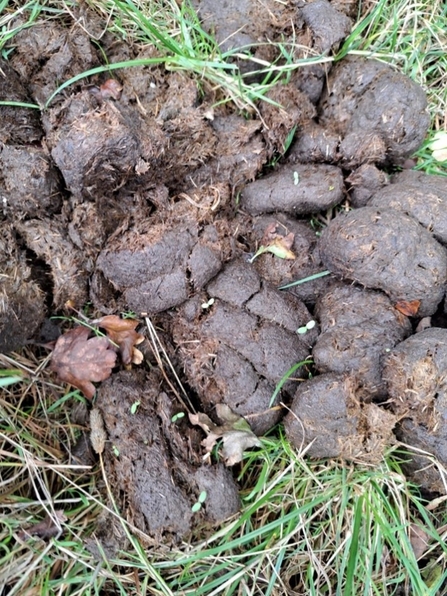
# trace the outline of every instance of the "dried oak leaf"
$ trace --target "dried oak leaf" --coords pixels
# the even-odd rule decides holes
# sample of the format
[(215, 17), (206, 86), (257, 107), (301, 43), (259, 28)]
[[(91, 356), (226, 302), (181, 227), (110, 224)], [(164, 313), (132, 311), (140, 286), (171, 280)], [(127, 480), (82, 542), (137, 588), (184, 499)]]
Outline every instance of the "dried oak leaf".
[(395, 304), (395, 308), (401, 313), (407, 316), (412, 317), (416, 316), (418, 312), (421, 302), (420, 300), (413, 300), (411, 301), (399, 301)]
[(220, 438), (223, 442), (222, 455), (226, 466), (231, 466), (243, 460), (243, 451), (254, 446), (261, 446), (262, 444), (258, 438), (252, 431), (246, 420), (233, 412), (229, 407), (224, 404), (217, 404), (216, 411), (223, 424), (219, 425), (214, 424), (210, 418), (205, 414), (201, 413), (195, 414), (189, 414), (189, 419), (192, 424), (200, 426), (205, 432), (207, 436), (202, 443), (206, 450), (208, 455)]
[(296, 255), (292, 252), (291, 248), (294, 242), (294, 235), (292, 232), (285, 235), (278, 233), (279, 224), (273, 222), (267, 226), (264, 232), (263, 238), (260, 246), (252, 258), (251, 262), (264, 253), (269, 252), (282, 259), (292, 260), (296, 259)]
[(60, 380), (68, 383), (81, 390), (87, 399), (92, 399), (95, 393), (95, 387), (91, 381), (99, 382), (108, 378), (116, 362), (116, 354), (107, 337), (93, 337), (89, 338), (90, 330), (82, 325), (72, 329), (58, 338), (51, 359), (50, 369), (57, 373)]
[(427, 550), (429, 545), (429, 535), (421, 526), (414, 523), (411, 523), (409, 527), (409, 533), (410, 543), (414, 553), (415, 559), (420, 559), (424, 554)]
[(111, 341), (118, 345), (122, 362), (126, 365), (132, 362), (139, 364), (142, 360), (141, 352), (133, 346), (140, 344), (144, 340), (144, 336), (136, 332), (135, 329), (140, 322), (130, 319), (122, 319), (115, 315), (108, 315), (97, 320), (96, 323), (102, 328), (106, 330), (107, 335)]
[(54, 510), (54, 517), (47, 515), (43, 520), (20, 531), (18, 535), (19, 540), (25, 540), (32, 536), (36, 536), (42, 539), (47, 539), (58, 536), (62, 530), (60, 523), (67, 520), (63, 510)]

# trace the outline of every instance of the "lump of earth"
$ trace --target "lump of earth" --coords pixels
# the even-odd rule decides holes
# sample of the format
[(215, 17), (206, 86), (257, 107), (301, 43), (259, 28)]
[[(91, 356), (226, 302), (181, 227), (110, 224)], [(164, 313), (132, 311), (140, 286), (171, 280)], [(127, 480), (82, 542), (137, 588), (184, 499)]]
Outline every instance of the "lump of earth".
[(344, 164), (350, 167), (361, 166), (364, 162), (401, 164), (419, 148), (425, 136), (429, 123), (429, 116), (426, 110), (427, 102), (423, 89), (410, 79), (382, 62), (363, 58), (348, 56), (334, 66), (329, 75), (327, 85), (319, 104), (320, 124), (339, 133), (343, 138), (340, 147), (340, 153)]
[(435, 238), (444, 244), (447, 244), (447, 187), (446, 178), (442, 176), (430, 175), (418, 171), (406, 170), (393, 177), (390, 185), (379, 190), (373, 195), (368, 204), (379, 209), (392, 208), (410, 215), (431, 232)]
[(16, 147), (4, 145), (0, 150), (0, 193), (6, 202), (5, 209), (8, 215), (10, 210), (17, 217), (33, 217), (49, 215), (60, 211), (62, 200), (60, 189), (60, 177), (45, 150), (35, 147)]
[(200, 290), (220, 269), (226, 257), (223, 238), (218, 226), (212, 224), (200, 226), (194, 218), (188, 217), (181, 223), (160, 222), (159, 220), (148, 220), (126, 233), (116, 237), (107, 243), (97, 260), (96, 267), (116, 290), (122, 293), (123, 307), (138, 312), (157, 313), (178, 305), (187, 300), (192, 292)]
[[(261, 245), (266, 232), (274, 226), (275, 232), (279, 237), (284, 237), (292, 233), (294, 240), (290, 250), (295, 254), (295, 259), (281, 259), (268, 252), (262, 254), (254, 260), (253, 265), (262, 278), (274, 286), (279, 287), (308, 277), (324, 270), (317, 248), (318, 237), (313, 229), (307, 224), (288, 217), (284, 214), (279, 213), (275, 215), (266, 215), (254, 217), (250, 224), (243, 224), (244, 228), (252, 227), (252, 234), (248, 234), (249, 241), (254, 254)], [(288, 291), (307, 304), (314, 304), (317, 297), (323, 293), (333, 279), (333, 276), (326, 276), (308, 282), (291, 287)]]
[(0, 227), (0, 353), (10, 352), (22, 346), (26, 341), (34, 336), (42, 323), (45, 316), (45, 310), (44, 295), (40, 288), (31, 276), (31, 270), (27, 263), (25, 253), (20, 251), (14, 234), (9, 223), (2, 221)]
[(437, 328), (429, 328), (410, 337), (396, 346), (389, 354), (385, 363), (383, 375), (386, 381), (389, 395), (392, 400), (392, 411), (401, 417), (411, 418), (419, 424), (423, 424), (431, 431), (437, 430), (445, 434), (442, 421), (447, 415), (447, 378), (445, 373), (447, 369), (447, 329)]
[(269, 103), (265, 101), (261, 103), (260, 110), (261, 115), (266, 127), (263, 133), (267, 146), (268, 154), (272, 155), (276, 152), (283, 153), (286, 145), (288, 135), (294, 128), (299, 130), (304, 125), (310, 121), (316, 114), (315, 108), (307, 96), (296, 88), (292, 83), (285, 85), (276, 85), (272, 90), (267, 93), (267, 97), (280, 106)]
[(342, 171), (337, 166), (325, 165), (297, 164), (293, 166), (287, 165), (266, 176), (246, 185), (241, 195), (241, 207), (251, 214), (255, 215), (280, 211), (297, 216), (316, 213), (334, 206), (342, 201), (344, 188)]
[[(160, 389), (160, 380), (154, 373), (150, 378), (137, 371), (123, 371), (104, 382), (98, 390), (96, 405), (101, 412), (109, 439), (104, 455), (106, 470), (112, 489), (125, 517), (138, 528), (156, 538), (166, 542), (177, 541), (189, 533), (197, 522), (221, 522), (238, 511), (240, 504), (237, 487), (230, 472), (221, 464), (210, 465), (202, 463), (201, 434), (186, 423), (172, 424), (172, 416), (180, 410), (175, 400)], [(206, 500), (198, 514), (191, 511), (202, 491), (208, 492)], [(132, 405), (139, 404), (135, 413), (131, 414)], [(116, 454), (110, 449), (113, 444)]]
[(359, 401), (356, 381), (350, 376), (330, 373), (318, 376), (299, 385), (296, 391), (291, 408), (284, 421), (287, 436), (291, 443), (299, 450), (306, 448), (306, 454), (317, 458), (336, 457), (377, 464), (382, 458), (384, 447), (392, 441), (392, 432), (396, 419), (393, 415), (373, 404), (364, 404)]
[(262, 125), (259, 120), (248, 120), (235, 114), (225, 115), (216, 114), (211, 122), (211, 126), (216, 138), (216, 147), (218, 147), (218, 155), (212, 158), (196, 170), (193, 174), (189, 172), (184, 185), (193, 183), (193, 194), (197, 193), (197, 188), (206, 185), (218, 186), (218, 181), (231, 181), (232, 190), (239, 188), (248, 181), (253, 181), (267, 160), (267, 154), (264, 141), (261, 133)]
[(32, 27), (22, 29), (14, 38), (14, 50), (10, 61), (13, 67), (28, 83), (33, 98), (43, 106), (60, 84), (78, 74), (98, 65), (99, 61), (93, 46), (88, 35), (81, 27), (76, 24), (69, 28), (65, 28), (61, 23), (48, 21), (33, 23)]
[(99, 110), (94, 97), (85, 91), (66, 100), (62, 105), (50, 110), (45, 122), (48, 143), (53, 159), (63, 175), (67, 188), (79, 201), (85, 198), (94, 200), (97, 196), (117, 190), (131, 175), (135, 175), (135, 168), (140, 158), (148, 153), (151, 135), (147, 135), (146, 148), (140, 140), (140, 133), (145, 130), (144, 123), (134, 116), (134, 124), (129, 125), (129, 120), (112, 101), (104, 102)]
[(402, 465), (405, 475), (420, 487), (432, 492), (443, 494), (447, 494), (447, 485), (445, 477), (445, 472), (438, 468), (439, 464), (445, 468), (447, 464), (447, 441), (445, 435), (443, 436), (438, 433), (431, 433), (424, 425), (420, 425), (409, 419), (405, 419), (396, 425), (395, 432), (397, 439), (404, 444), (422, 451), (427, 455), (411, 450), (405, 453), (405, 461)]
[(326, 267), (336, 275), (358, 282), (371, 289), (379, 289), (385, 292), (393, 302), (420, 300), (418, 315), (422, 317), (432, 315), (445, 294), (447, 279), (447, 251), (414, 219), (393, 209), (381, 209), (374, 207), (364, 207), (338, 216), (332, 220), (322, 233), (319, 244), (321, 257)]
[[(311, 3), (299, 2), (297, 14), (294, 18), (295, 23), (294, 32), (296, 47), (294, 54), (294, 60), (306, 59), (309, 55), (326, 54), (338, 48), (339, 44), (349, 33), (352, 21), (336, 9), (334, 5), (325, 0), (318, 0)], [(291, 79), (298, 89), (307, 94), (312, 103), (316, 104), (320, 98), (331, 64), (327, 63), (303, 65), (292, 74)]]
[[(0, 142), (14, 144), (31, 144), (40, 141), (43, 134), (38, 111), (33, 109), (15, 106), (6, 106), (2, 105), (0, 108), (0, 119), (1, 123), (0, 132)], [(25, 85), (15, 70), (11, 67), (10, 63), (0, 59), (0, 96), (3, 101), (10, 101), (26, 103), (31, 103), (31, 99)]]
[(313, 34), (315, 49), (320, 53), (326, 53), (332, 49), (336, 49), (341, 41), (350, 33), (352, 23), (351, 19), (337, 10), (326, 0), (316, 0), (313, 2), (307, 3), (300, 8), (300, 12), (306, 24), (311, 30)]
[(349, 373), (358, 383), (357, 395), (364, 400), (386, 396), (386, 388), (382, 378), (383, 360), (389, 350), (411, 333), (411, 324), (408, 318), (399, 312), (382, 292), (367, 290), (349, 285), (338, 283), (317, 301), (316, 314), (320, 321), (321, 333), (313, 349), (313, 359), (319, 372)]
[[(172, 323), (172, 331), (188, 381), (197, 392), (204, 408), (212, 415), (213, 407), (218, 403), (225, 403), (236, 413), (245, 417), (256, 434), (263, 434), (281, 418), (281, 412), (274, 406), (279, 403), (280, 395), (272, 405), (271, 400), (277, 384), (291, 367), (307, 358), (310, 347), (316, 338), (317, 332), (315, 328), (303, 336), (297, 335), (296, 330), (307, 323), (312, 317), (304, 304), (291, 295), (282, 295), (262, 281), (252, 266), (241, 259), (228, 264), (225, 268), (206, 288), (206, 292), (189, 300), (179, 311)], [(282, 395), (285, 400), (293, 388), (293, 381), (288, 381), (283, 387)]]
[(308, 122), (296, 135), (296, 139), (292, 146), (287, 160), (291, 163), (333, 163), (337, 161), (338, 157), (338, 149), (340, 138), (337, 133), (327, 129), (314, 122)]
[[(447, 408), (447, 329), (437, 328), (429, 328), (408, 338), (393, 349), (386, 359), (383, 376), (387, 384), (391, 409), (401, 420), (397, 433), (400, 440), (409, 445), (431, 453), (445, 466), (447, 465), (447, 434), (446, 430)], [(410, 470), (415, 480), (430, 490), (439, 490), (447, 494), (447, 489), (435, 467), (428, 467), (426, 457), (415, 456), (410, 464)]]
[(55, 218), (51, 220), (46, 218), (41, 220), (35, 219), (15, 222), (15, 227), (24, 240), (26, 245), (30, 249), (50, 267), (53, 284), (52, 296), (54, 309), (61, 309), (69, 299), (75, 307), (80, 308), (84, 305), (88, 298), (88, 278), (92, 263), (85, 259), (83, 253), (74, 246), (69, 238), (67, 229), (59, 219)]
[(380, 170), (373, 164), (364, 164), (352, 172), (346, 180), (351, 186), (349, 193), (350, 204), (354, 207), (359, 208), (367, 205), (370, 198), (376, 193), (381, 194), (381, 190), (385, 188), (389, 183), (389, 177), (384, 171)]

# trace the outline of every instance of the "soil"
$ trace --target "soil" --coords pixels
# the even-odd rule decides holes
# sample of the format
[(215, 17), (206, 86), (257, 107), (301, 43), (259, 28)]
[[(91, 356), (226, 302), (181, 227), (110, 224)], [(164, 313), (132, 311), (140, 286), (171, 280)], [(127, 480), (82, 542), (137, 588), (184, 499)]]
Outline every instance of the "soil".
[[(436, 422), (444, 415), (442, 391), (430, 390), (430, 421), (419, 416), (412, 391), (402, 406), (400, 386), (414, 383), (413, 356), (422, 344), (428, 385), (440, 387), (442, 328), (412, 335), (420, 319), (429, 316), (440, 322), (447, 280), (445, 189), (440, 179), (409, 170), (389, 178), (389, 169), (403, 164), (422, 143), (429, 123), (423, 89), (382, 62), (349, 56), (335, 64), (307, 65), (268, 93), (280, 106), (260, 102), (256, 113), (242, 112), (233, 104), (223, 104), (217, 90), (184, 74), (155, 66), (113, 71), (122, 91), (113, 97), (100, 95), (107, 76), (91, 77), (67, 88), (43, 111), (0, 105), (0, 192), (2, 200), (0, 219), (0, 350), (7, 352), (46, 335), (46, 315), (66, 312), (66, 303), (81, 309), (88, 301), (99, 315), (130, 311), (151, 316), (197, 410), (216, 420), (215, 405), (224, 403), (247, 420), (256, 434), (264, 434), (283, 418), (287, 407), (286, 431), (294, 446), (308, 446), (313, 457), (340, 457), (369, 462), (378, 462), (385, 446), (397, 440), (434, 451), (447, 464), (443, 428)], [(159, 377), (148, 345), (141, 346), (146, 362), (129, 370), (118, 370), (98, 388), (96, 401), (108, 434), (105, 463), (117, 502), (127, 518), (151, 536), (171, 543), (195, 529), (217, 523), (236, 512), (240, 504), (234, 477), (220, 462), (204, 465), (203, 432), (185, 419), (175, 424), (171, 418), (186, 408), (164, 377)], [(348, 34), (357, 9), (356, 2), (277, 3), (195, 1), (201, 19), (226, 50), (249, 43), (259, 44), (253, 55), (233, 61), (250, 83), (255, 60), (276, 60), (266, 40), (297, 41), (296, 59), (313, 52), (334, 53)], [(74, 22), (38, 24), (15, 35), (13, 52), (0, 65), (0, 99), (44, 104), (60, 82), (102, 63), (102, 55), (84, 31), (103, 31), (105, 24), (87, 11), (83, 16), (84, 30)], [(128, 46), (105, 33), (101, 47), (111, 62), (151, 55), (151, 50)], [(407, 470), (432, 490), (443, 490), (436, 474), (429, 478), (416, 457)], [(331, 274), (281, 291), (277, 288), (327, 270)], [(287, 380), (288, 369), (312, 356), (312, 380), (304, 364)], [(259, 247), (286, 249), (293, 254), (284, 259), (268, 250), (256, 256)], [(191, 509), (201, 492), (207, 491), (206, 504), (194, 515)], [(283, 154), (291, 130), (295, 134), (289, 151)], [(398, 370), (407, 377), (399, 384), (393, 376)], [(414, 313), (401, 308), (402, 303), (413, 303)], [(278, 382), (284, 385), (271, 402)]]

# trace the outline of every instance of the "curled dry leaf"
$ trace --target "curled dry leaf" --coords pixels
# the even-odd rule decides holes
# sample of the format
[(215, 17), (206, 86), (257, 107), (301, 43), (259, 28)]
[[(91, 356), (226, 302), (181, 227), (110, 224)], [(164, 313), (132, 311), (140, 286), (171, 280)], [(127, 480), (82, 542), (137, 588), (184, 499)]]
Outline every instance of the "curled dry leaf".
[(109, 377), (116, 362), (116, 355), (107, 337), (95, 337), (89, 338), (90, 329), (80, 326), (72, 329), (58, 338), (51, 359), (50, 369), (57, 373), (59, 379), (72, 385), (81, 390), (87, 399), (92, 399), (95, 393), (95, 387), (92, 382), (103, 381)]
[(409, 536), (411, 545), (416, 559), (421, 558), (426, 551), (428, 547), (429, 540), (429, 536), (427, 532), (420, 526), (412, 522), (409, 527)]
[(100, 92), (103, 99), (109, 99), (120, 100), (121, 94), (123, 87), (116, 79), (112, 79), (112, 78), (105, 81), (100, 87)]
[(25, 540), (32, 536), (36, 536), (42, 539), (49, 539), (58, 535), (61, 531), (61, 527), (60, 522), (64, 522), (67, 520), (63, 510), (54, 510), (54, 518), (48, 515), (41, 521), (26, 528), (18, 533), (19, 540)]
[(144, 336), (136, 332), (135, 329), (140, 322), (132, 319), (122, 319), (115, 315), (107, 315), (95, 321), (99, 326), (105, 330), (109, 339), (119, 347), (120, 354), (123, 364), (127, 365), (133, 362), (138, 364), (142, 362), (142, 355), (140, 351), (135, 349), (134, 346), (139, 344), (144, 340)]
[(252, 261), (262, 254), (269, 252), (280, 258), (290, 260), (297, 259), (291, 248), (294, 242), (294, 235), (292, 232), (285, 235), (278, 233), (279, 224), (273, 222), (265, 229), (261, 245), (251, 260)]
[(107, 437), (102, 416), (98, 408), (92, 408), (90, 415), (90, 440), (93, 450), (98, 454), (103, 453), (105, 444)]
[(410, 301), (399, 301), (395, 304), (395, 308), (401, 313), (409, 317), (413, 317), (417, 315), (421, 302), (420, 300), (414, 300)]
[(205, 413), (189, 414), (190, 423), (201, 427), (207, 435), (202, 444), (205, 448), (208, 455), (220, 438), (223, 442), (222, 455), (226, 466), (231, 466), (243, 460), (243, 451), (254, 446), (261, 446), (261, 442), (258, 438), (252, 431), (246, 420), (233, 412), (229, 407), (224, 404), (217, 404), (216, 409), (219, 418), (223, 421), (223, 425), (216, 425)]

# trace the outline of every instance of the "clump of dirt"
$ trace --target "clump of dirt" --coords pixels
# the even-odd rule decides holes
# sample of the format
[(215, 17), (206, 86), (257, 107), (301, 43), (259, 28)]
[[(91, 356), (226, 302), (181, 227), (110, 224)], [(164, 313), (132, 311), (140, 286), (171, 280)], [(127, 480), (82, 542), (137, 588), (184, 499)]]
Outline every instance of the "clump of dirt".
[[(324, 266), (319, 255), (318, 244), (318, 237), (315, 230), (306, 222), (295, 219), (281, 213), (273, 215), (255, 216), (249, 223), (243, 222), (241, 228), (249, 231), (247, 240), (255, 251), (262, 245), (266, 231), (273, 226), (277, 235), (284, 238), (293, 234), (293, 241), (291, 245), (291, 250), (296, 257), (293, 259), (279, 259), (267, 251), (254, 259), (253, 265), (262, 278), (269, 282), (274, 286), (280, 287), (316, 274), (324, 270)], [(289, 288), (288, 291), (309, 305), (313, 305), (318, 297), (323, 294), (334, 276), (325, 276)]]
[(382, 190), (389, 184), (389, 175), (384, 171), (379, 169), (373, 164), (366, 163), (361, 166), (352, 172), (346, 180), (350, 185), (350, 191), (349, 195), (351, 205), (357, 208), (362, 207), (367, 205), (370, 198), (376, 194), (380, 195)]
[[(225, 403), (235, 412), (245, 417), (257, 434), (263, 434), (280, 419), (281, 413), (276, 406), (280, 400), (279, 394), (274, 403), (270, 403), (276, 385), (293, 365), (305, 360), (316, 337), (316, 329), (301, 337), (295, 331), (313, 318), (303, 303), (291, 295), (282, 295), (262, 280), (253, 268), (242, 260), (236, 260), (227, 265), (221, 273), (206, 287), (206, 293), (202, 293), (189, 300), (180, 310), (172, 325), (172, 331), (189, 383), (197, 392), (201, 401), (209, 412), (217, 403)], [(285, 394), (290, 393), (294, 384), (286, 383), (283, 387)]]
[[(398, 436), (401, 441), (434, 455), (442, 464), (447, 465), (447, 437), (445, 431), (445, 422), (447, 415), (447, 381), (445, 373), (447, 366), (447, 329), (429, 328), (408, 338), (391, 350), (386, 360), (383, 375), (387, 385), (391, 409), (399, 418)], [(435, 467), (427, 465), (427, 459), (420, 455), (415, 455), (410, 464), (410, 471), (419, 484), (430, 490), (445, 492), (446, 488)]]
[(91, 264), (85, 258), (82, 252), (76, 249), (68, 237), (67, 231), (64, 225), (57, 219), (51, 220), (47, 218), (22, 221), (16, 221), (15, 227), (29, 248), (43, 261), (50, 264), (51, 278), (53, 282), (52, 299), (55, 309), (62, 309), (69, 299), (74, 305), (81, 306), (88, 300), (88, 281), (91, 270)]
[(96, 264), (97, 268), (120, 294), (123, 308), (130, 308), (136, 312), (158, 313), (185, 302), (195, 292), (201, 290), (206, 283), (220, 271), (223, 263), (231, 252), (230, 242), (224, 238), (224, 233), (228, 233), (227, 227), (211, 224), (199, 226), (198, 219), (190, 215), (180, 222), (166, 220), (160, 223), (159, 217), (151, 218), (130, 231), (111, 240), (100, 254)]
[(381, 209), (391, 208), (409, 215), (419, 222), (423, 226), (432, 233), (435, 238), (443, 244), (447, 244), (447, 186), (444, 176), (428, 175), (418, 171), (406, 170), (392, 177), (390, 185), (384, 187), (373, 194), (368, 204)]
[(61, 181), (60, 174), (53, 164), (46, 150), (38, 147), (27, 147), (4, 145), (0, 150), (0, 190), (1, 196), (5, 197), (3, 208), (12, 212), (14, 218), (34, 217), (50, 215), (59, 211), (62, 204)]
[[(24, 144), (32, 144), (40, 141), (43, 135), (38, 111), (23, 107), (9, 106), (0, 106), (1, 117), (0, 138), (1, 143), (15, 144), (19, 145)], [(6, 60), (0, 60), (0, 97), (5, 101), (25, 103), (32, 104), (32, 99), (27, 89), (25, 82)]]
[(11, 225), (3, 222), (0, 228), (0, 352), (9, 352), (15, 350), (24, 345), (27, 339), (36, 334), (45, 317), (45, 297), (38, 284), (33, 280), (31, 269), (27, 263), (26, 254), (19, 248), (16, 237)]
[(292, 166), (284, 166), (276, 171), (245, 186), (241, 199), (241, 206), (250, 213), (255, 215), (280, 211), (297, 216), (311, 214), (326, 210), (341, 202), (344, 190), (342, 171), (335, 166), (325, 165), (298, 165)]
[(50, 96), (57, 88), (61, 82), (67, 80), (80, 73), (99, 65), (100, 61), (94, 45), (85, 31), (80, 27), (65, 26), (54, 20), (47, 22), (35, 22), (31, 28), (25, 28), (14, 37), (14, 51), (10, 59), (11, 66), (26, 82), (32, 98), (40, 105), (44, 105)]
[(399, 312), (382, 292), (368, 290), (340, 283), (334, 286), (317, 301), (316, 314), (321, 326), (321, 332), (313, 349), (313, 359), (319, 372), (349, 373), (356, 381), (358, 385), (356, 392), (364, 401), (386, 396), (386, 388), (382, 376), (383, 361), (388, 351), (411, 333), (411, 324), (409, 318)]
[(393, 441), (392, 431), (397, 418), (374, 404), (364, 404), (357, 394), (357, 382), (350, 376), (331, 373), (321, 375), (299, 385), (296, 391), (290, 411), (284, 421), (288, 439), (300, 450), (306, 448), (306, 453), (312, 457), (324, 458), (329, 457), (341, 457), (352, 460), (374, 463), (380, 461), (384, 447)]
[(429, 123), (425, 93), (416, 83), (382, 62), (349, 56), (336, 64), (329, 74), (327, 85), (319, 103), (319, 122), (323, 128), (333, 129), (342, 137), (339, 148), (340, 158), (345, 166), (352, 167), (359, 166), (366, 162), (401, 164), (419, 148), (425, 136)]
[(342, 277), (358, 282), (368, 288), (383, 290), (393, 302), (420, 300), (418, 314), (423, 317), (434, 314), (445, 293), (447, 276), (447, 251), (413, 218), (393, 209), (382, 209), (374, 207), (364, 207), (347, 213), (338, 215), (323, 232), (320, 239), (320, 253), (325, 266), (331, 271)]
[[(107, 476), (118, 502), (123, 501), (123, 508), (126, 512), (126, 519), (142, 530), (164, 541), (176, 541), (188, 534), (194, 525), (222, 521), (238, 511), (240, 505), (237, 486), (230, 472), (221, 464), (203, 464), (201, 460), (200, 434), (185, 423), (173, 423), (172, 418), (180, 409), (176, 400), (166, 394), (160, 386), (160, 381), (155, 374), (147, 376), (135, 371), (123, 371), (103, 383), (98, 392), (96, 404), (102, 414), (106, 430), (115, 450), (105, 450), (104, 455)], [(204, 490), (208, 497), (199, 512), (193, 513), (192, 508)], [(134, 414), (131, 407), (139, 404)]]

